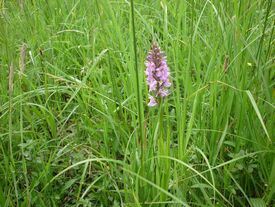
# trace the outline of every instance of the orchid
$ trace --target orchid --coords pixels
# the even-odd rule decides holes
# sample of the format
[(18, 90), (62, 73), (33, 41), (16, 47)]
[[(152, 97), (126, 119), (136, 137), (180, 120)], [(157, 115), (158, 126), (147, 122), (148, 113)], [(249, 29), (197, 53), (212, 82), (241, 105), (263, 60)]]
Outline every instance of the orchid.
[(169, 79), (170, 74), (165, 55), (164, 54), (161, 50), (157, 43), (153, 43), (151, 49), (148, 53), (147, 60), (145, 63), (146, 65), (146, 69), (145, 73), (147, 77), (147, 83), (149, 87), (150, 96), (149, 97), (150, 100), (148, 104), (149, 107), (155, 106), (158, 104), (161, 97), (165, 97), (169, 95), (169, 93), (168, 89), (171, 85), (171, 83)]

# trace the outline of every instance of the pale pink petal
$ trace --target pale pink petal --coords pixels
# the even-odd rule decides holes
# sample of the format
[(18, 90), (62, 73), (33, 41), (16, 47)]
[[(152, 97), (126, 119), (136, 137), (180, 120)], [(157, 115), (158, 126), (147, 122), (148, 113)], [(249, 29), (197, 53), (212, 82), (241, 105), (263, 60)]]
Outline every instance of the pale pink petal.
[(157, 105), (157, 103), (154, 97), (152, 96), (150, 96), (150, 100), (148, 104), (148, 106), (152, 107)]

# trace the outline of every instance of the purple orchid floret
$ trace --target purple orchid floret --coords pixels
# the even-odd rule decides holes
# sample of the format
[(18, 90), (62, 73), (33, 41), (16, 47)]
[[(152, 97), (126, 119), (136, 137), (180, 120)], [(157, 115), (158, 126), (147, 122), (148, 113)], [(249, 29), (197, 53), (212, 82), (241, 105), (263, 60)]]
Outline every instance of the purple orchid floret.
[(149, 100), (148, 106), (156, 106), (160, 97), (165, 97), (169, 95), (169, 93), (168, 89), (171, 85), (171, 83), (169, 79), (170, 74), (168, 65), (167, 64), (166, 59), (163, 52), (161, 50), (157, 43), (153, 43), (151, 49), (148, 53), (147, 60), (145, 63), (146, 65), (146, 69), (145, 73), (147, 77), (147, 83), (149, 87), (149, 92), (152, 94), (149, 96), (150, 102)]
[(148, 104), (148, 106), (152, 107), (157, 105), (157, 103), (154, 97), (152, 96), (149, 97), (150, 100)]

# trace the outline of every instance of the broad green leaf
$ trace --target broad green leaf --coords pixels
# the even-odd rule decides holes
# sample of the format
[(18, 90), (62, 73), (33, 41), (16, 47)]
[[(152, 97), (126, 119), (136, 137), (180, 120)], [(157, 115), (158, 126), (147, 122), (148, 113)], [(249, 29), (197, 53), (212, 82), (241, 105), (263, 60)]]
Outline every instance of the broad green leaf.
[(263, 199), (261, 198), (250, 198), (250, 202), (252, 206), (253, 207), (266, 207), (266, 205)]

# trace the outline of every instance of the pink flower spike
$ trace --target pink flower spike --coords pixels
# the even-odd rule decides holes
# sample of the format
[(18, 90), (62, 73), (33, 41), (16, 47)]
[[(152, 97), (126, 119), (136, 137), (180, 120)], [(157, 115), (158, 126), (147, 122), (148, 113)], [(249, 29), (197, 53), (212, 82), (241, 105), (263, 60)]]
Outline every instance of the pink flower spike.
[(168, 89), (171, 85), (171, 83), (169, 79), (170, 74), (168, 65), (167, 64), (166, 59), (163, 52), (161, 50), (157, 43), (153, 43), (150, 51), (148, 52), (147, 61), (145, 62), (146, 68), (145, 74), (147, 78), (146, 78), (149, 89), (150, 97), (149, 95), (150, 101), (148, 105), (149, 106), (153, 106), (157, 105), (157, 101), (156, 100), (161, 97), (165, 97), (169, 95), (169, 93)]

